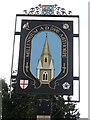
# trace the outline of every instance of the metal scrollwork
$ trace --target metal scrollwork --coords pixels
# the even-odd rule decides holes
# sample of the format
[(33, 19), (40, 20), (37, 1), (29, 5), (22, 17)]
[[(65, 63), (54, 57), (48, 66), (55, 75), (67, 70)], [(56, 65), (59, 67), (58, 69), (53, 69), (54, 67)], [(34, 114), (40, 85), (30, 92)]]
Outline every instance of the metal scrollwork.
[(43, 5), (39, 4), (38, 6), (30, 8), (29, 12), (28, 10), (23, 10), (24, 14), (27, 15), (63, 15), (61, 16), (66, 15), (72, 15), (72, 11), (66, 11), (65, 8), (62, 8), (57, 5), (58, 4), (52, 5)]

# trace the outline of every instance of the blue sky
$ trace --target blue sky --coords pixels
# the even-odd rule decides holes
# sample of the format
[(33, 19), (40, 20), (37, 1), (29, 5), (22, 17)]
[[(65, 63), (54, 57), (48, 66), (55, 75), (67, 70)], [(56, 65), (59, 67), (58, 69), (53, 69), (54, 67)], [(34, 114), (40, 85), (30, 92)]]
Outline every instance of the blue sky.
[(53, 32), (47, 31), (42, 31), (44, 32), (39, 32), (39, 33), (35, 35), (32, 41), (32, 46), (31, 61), (31, 71), (34, 76), (36, 76), (36, 70), (38, 63), (38, 59), (40, 58), (42, 51), (46, 38), (46, 34), (47, 32), (48, 41), (51, 54), (52, 58), (54, 61), (54, 66), (55, 72), (54, 76), (55, 75), (54, 77), (56, 77), (60, 71), (61, 69), (61, 58), (60, 60), (61, 54), (61, 40), (57, 34)]

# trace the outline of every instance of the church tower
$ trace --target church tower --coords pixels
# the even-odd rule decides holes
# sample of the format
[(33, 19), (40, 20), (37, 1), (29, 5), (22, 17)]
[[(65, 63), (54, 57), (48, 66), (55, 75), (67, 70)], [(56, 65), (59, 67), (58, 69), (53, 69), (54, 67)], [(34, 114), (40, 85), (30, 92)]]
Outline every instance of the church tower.
[(41, 84), (49, 84), (52, 78), (53, 80), (54, 76), (54, 67), (53, 60), (51, 55), (49, 46), (48, 41), (47, 32), (46, 34), (46, 38), (42, 52), (42, 53), (38, 61), (37, 72), (37, 78), (40, 80)]

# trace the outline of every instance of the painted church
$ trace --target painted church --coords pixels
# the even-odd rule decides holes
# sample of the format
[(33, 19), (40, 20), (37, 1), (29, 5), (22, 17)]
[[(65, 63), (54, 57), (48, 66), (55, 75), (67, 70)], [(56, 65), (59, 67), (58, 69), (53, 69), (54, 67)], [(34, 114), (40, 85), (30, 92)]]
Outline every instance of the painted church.
[(54, 65), (52, 57), (50, 51), (48, 40), (47, 33), (46, 34), (46, 38), (43, 48), (41, 55), (38, 61), (37, 72), (37, 77), (40, 81), (41, 84), (49, 84), (50, 82), (54, 77)]

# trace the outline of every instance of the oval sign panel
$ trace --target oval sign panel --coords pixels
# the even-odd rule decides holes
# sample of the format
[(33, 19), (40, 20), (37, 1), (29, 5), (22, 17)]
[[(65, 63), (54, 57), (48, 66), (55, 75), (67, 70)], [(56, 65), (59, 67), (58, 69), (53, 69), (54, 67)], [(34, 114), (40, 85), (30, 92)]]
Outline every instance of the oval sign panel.
[[(56, 79), (57, 81), (59, 76), (59, 80), (63, 78), (67, 75), (68, 71), (68, 62), (67, 64), (68, 56), (68, 39), (64, 32), (59, 28), (55, 26), (51, 25), (41, 25), (37, 27), (36, 27), (28, 33), (28, 34), (25, 39), (24, 59), (23, 70), (27, 77), (28, 77), (32, 80), (34, 80), (34, 78), (29, 75), (33, 74), (35, 78), (36, 77), (41, 84), (50, 84), (51, 81), (55, 79)], [(50, 71), (51, 76), (46, 79), (48, 79), (47, 82), (44, 82), (41, 74), (45, 71), (49, 74), (48, 72)], [(54, 71), (59, 72), (57, 73), (55, 73), (56, 72)], [(55, 76), (54, 77), (54, 72), (55, 74)], [(56, 76), (56, 74), (57, 74), (59, 75)], [(38, 44), (39, 42), (39, 46)], [(55, 63), (56, 62), (58, 63)]]

